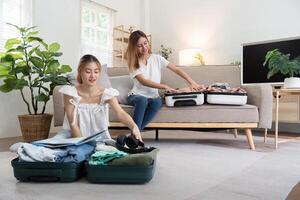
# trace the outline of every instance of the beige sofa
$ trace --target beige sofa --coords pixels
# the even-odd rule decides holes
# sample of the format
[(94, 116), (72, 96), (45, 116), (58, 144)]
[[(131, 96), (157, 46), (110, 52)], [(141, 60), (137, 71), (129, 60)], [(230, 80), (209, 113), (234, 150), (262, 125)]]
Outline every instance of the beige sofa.
[[(175, 107), (169, 107), (163, 106), (157, 115), (147, 127), (156, 129), (156, 136), (158, 139), (158, 129), (187, 129), (210, 128), (223, 128), (244, 129), (246, 133), (249, 145), (251, 149), (255, 149), (254, 142), (253, 143), (251, 128), (261, 128), (266, 129), (271, 128), (272, 118), (272, 89), (270, 85), (253, 85), (242, 87), (248, 91), (248, 100), (246, 105), (242, 106), (216, 105), (210, 105), (206, 104), (199, 106)], [(240, 66), (224, 65), (219, 66), (208, 66), (186, 67), (182, 67), (196, 82), (208, 85), (215, 82), (227, 82), (233, 87), (241, 87), (240, 74)], [(120, 94), (119, 100), (122, 104), (122, 107), (131, 115), (133, 111), (132, 106), (124, 105), (127, 94), (132, 86), (132, 82), (127, 74), (128, 74), (127, 68), (111, 68), (107, 70), (110, 77), (111, 86), (119, 90)], [(186, 87), (186, 83), (179, 76), (167, 69), (162, 70), (162, 83), (165, 83), (175, 88)], [(112, 128), (124, 127), (118, 120), (116, 116), (113, 112), (110, 112), (110, 124)]]
[[(250, 148), (254, 151), (255, 147), (251, 130), (253, 128), (262, 128), (267, 129), (271, 128), (272, 118), (272, 89), (270, 85), (253, 85), (242, 87), (248, 91), (248, 100), (246, 105), (241, 106), (219, 105), (211, 105), (205, 104), (200, 106), (170, 107), (163, 106), (151, 123), (146, 127), (156, 129), (156, 139), (158, 139), (158, 129), (188, 129), (213, 128), (244, 129), (245, 131)], [(233, 87), (240, 87), (240, 69), (238, 66), (226, 65), (220, 66), (208, 66), (186, 67), (182, 67), (196, 82), (208, 85), (215, 82), (227, 82)], [(130, 114), (133, 112), (132, 106), (126, 105), (126, 98), (128, 93), (132, 86), (132, 82), (129, 78), (127, 68), (109, 68), (107, 72), (109, 76), (111, 86), (120, 92), (118, 99), (124, 110)], [(175, 88), (182, 87), (186, 87), (186, 83), (174, 73), (167, 69), (162, 70), (162, 83), (165, 83)], [(63, 112), (62, 95), (58, 93), (56, 88), (54, 91), (54, 125), (62, 125)], [(114, 112), (110, 111), (109, 117), (110, 121), (110, 128), (122, 128), (125, 126), (119, 122)]]

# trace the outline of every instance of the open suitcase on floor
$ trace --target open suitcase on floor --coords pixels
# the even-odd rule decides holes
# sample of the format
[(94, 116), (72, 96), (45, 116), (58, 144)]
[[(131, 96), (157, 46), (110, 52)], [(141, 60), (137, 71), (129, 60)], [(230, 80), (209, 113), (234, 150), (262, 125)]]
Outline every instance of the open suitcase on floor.
[(149, 182), (153, 177), (155, 171), (156, 163), (156, 155), (158, 151), (159, 150), (154, 150), (154, 158), (153, 156), (150, 164), (144, 165), (92, 165), (88, 163), (86, 164), (87, 168), (87, 177), (89, 182), (94, 183), (130, 183), (139, 184)]
[(84, 162), (78, 163), (69, 162), (69, 163), (44, 162), (20, 162), (18, 158), (16, 158), (11, 161), (12, 168), (13, 166), (14, 175), (17, 180), (24, 181), (48, 182), (71, 182), (76, 180), (80, 178), (84, 173)]
[(87, 164), (88, 181), (92, 183), (144, 183), (149, 182), (152, 178), (154, 174), (155, 168), (155, 160), (151, 165), (147, 166), (120, 166), (98, 165), (91, 165)]

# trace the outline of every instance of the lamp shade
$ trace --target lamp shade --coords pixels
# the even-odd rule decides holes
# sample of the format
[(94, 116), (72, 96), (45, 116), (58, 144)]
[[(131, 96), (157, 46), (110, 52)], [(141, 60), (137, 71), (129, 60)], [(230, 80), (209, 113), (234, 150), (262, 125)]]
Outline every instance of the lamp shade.
[(192, 66), (199, 65), (203, 65), (205, 64), (203, 58), (203, 56), (201, 54), (201, 50), (199, 49), (186, 49), (179, 51), (179, 65)]

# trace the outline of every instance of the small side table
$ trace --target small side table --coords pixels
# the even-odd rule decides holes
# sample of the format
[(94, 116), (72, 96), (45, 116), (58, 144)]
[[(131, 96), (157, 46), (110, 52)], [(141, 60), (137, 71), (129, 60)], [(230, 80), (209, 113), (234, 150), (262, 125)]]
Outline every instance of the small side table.
[(300, 96), (300, 88), (298, 89), (288, 89), (283, 88), (279, 89), (275, 89), (274, 91), (275, 95), (275, 104), (276, 108), (275, 115), (275, 147), (277, 150), (278, 146), (278, 129), (279, 111), (279, 98), (282, 96)]

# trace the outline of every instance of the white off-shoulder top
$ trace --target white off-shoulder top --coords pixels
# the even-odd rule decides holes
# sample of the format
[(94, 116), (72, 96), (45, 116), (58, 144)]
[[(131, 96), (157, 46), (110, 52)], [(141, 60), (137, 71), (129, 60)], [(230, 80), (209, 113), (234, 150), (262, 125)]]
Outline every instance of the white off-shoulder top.
[[(109, 120), (108, 111), (109, 107), (106, 101), (114, 97), (119, 95), (119, 93), (116, 89), (112, 88), (105, 88), (99, 103), (90, 104), (84, 103), (80, 103), (81, 98), (78, 94), (76, 87), (67, 85), (62, 87), (59, 91), (60, 92), (67, 95), (72, 97), (69, 102), (75, 106), (73, 116), (73, 121), (71, 125), (78, 123), (82, 136), (86, 137), (104, 130), (106, 130), (105, 134), (101, 134), (100, 140), (103, 139), (112, 139), (108, 131)], [(56, 137), (61, 137), (66, 138), (71, 137), (71, 132), (70, 125), (68, 121), (66, 114), (64, 117), (63, 128), (61, 131), (59, 131)]]

